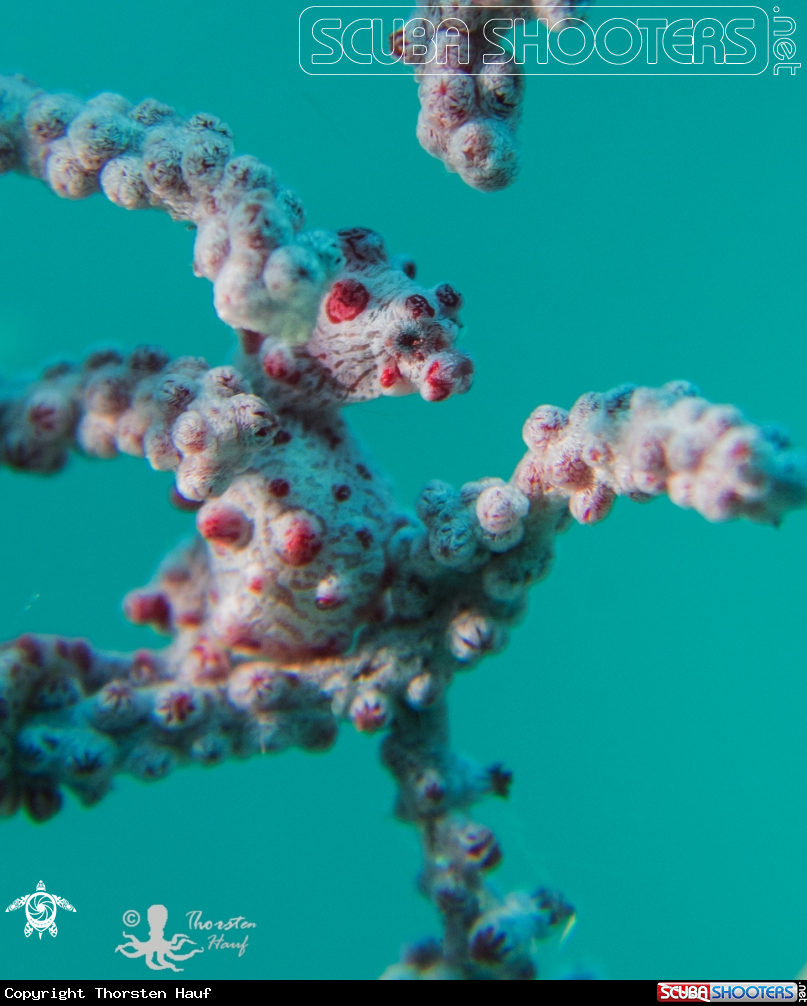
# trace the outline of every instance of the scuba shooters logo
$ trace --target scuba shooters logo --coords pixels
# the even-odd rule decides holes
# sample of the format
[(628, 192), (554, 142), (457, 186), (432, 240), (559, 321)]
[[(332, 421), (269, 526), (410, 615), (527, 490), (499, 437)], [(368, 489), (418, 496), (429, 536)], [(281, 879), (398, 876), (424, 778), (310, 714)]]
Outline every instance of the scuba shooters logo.
[(708, 983), (657, 983), (657, 1001), (679, 1001), (690, 1000), (711, 1001), (710, 994), (710, 987)]
[[(510, 65), (518, 75), (757, 75), (769, 67), (770, 21), (767, 11), (755, 5), (646, 5), (616, 6), (597, 4), (576, 15), (553, 20), (534, 16), (533, 8), (525, 6), (520, 18), (518, 6), (474, 5), (475, 16), (464, 22), (461, 10), (451, 18), (400, 17), (401, 7), (337, 5), (307, 7), (299, 18), (299, 64), (305, 73), (335, 75), (443, 74), (450, 55), (467, 74), (485, 73), (485, 64)], [(781, 46), (776, 59), (791, 59), (792, 43)], [(480, 23), (479, 7), (485, 10), (486, 20)], [(435, 46), (435, 39), (443, 39), (443, 47)]]
[(807, 998), (807, 986), (805, 990), (805, 996), (801, 996), (803, 982), (792, 981), (780, 982), (657, 982), (657, 1000), (663, 1002), (701, 1001), (706, 1002), (720, 1001), (763, 1002), (795, 1002)]

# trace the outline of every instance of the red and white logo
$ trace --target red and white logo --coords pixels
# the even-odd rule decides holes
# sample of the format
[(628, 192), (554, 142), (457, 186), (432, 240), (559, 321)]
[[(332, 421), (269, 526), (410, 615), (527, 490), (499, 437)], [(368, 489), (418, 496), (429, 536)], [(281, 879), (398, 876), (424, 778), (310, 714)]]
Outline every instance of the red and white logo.
[(681, 982), (677, 983), (659, 982), (657, 986), (657, 1001), (671, 1001), (698, 1000), (709, 1002), (711, 998), (709, 983)]

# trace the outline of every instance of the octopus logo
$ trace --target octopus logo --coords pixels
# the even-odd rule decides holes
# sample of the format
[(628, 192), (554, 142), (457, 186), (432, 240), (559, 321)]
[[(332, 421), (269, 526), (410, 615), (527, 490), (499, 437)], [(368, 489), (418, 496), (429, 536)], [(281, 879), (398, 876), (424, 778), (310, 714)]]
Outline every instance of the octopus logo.
[[(203, 952), (203, 948), (197, 948), (184, 954), (175, 953), (186, 944), (196, 945), (186, 934), (177, 933), (169, 940), (164, 939), (164, 932), (168, 916), (168, 910), (164, 905), (156, 904), (149, 907), (147, 915), (149, 924), (149, 939), (145, 942), (140, 941), (133, 934), (122, 932), (129, 942), (116, 947), (115, 952), (120, 951), (123, 955), (132, 959), (144, 957), (147, 967), (153, 970), (170, 969), (176, 971), (184, 970), (175, 966), (171, 961), (184, 961), (196, 954)], [(129, 910), (123, 914), (124, 925), (135, 927), (140, 923), (140, 916), (137, 911)]]
[(46, 892), (44, 881), (38, 881), (36, 892), (19, 898), (6, 909), (8, 913), (24, 906), (27, 920), (24, 929), (24, 936), (29, 937), (34, 931), (38, 931), (40, 940), (45, 930), (50, 932), (51, 936), (56, 937), (58, 931), (55, 922), (57, 909), (61, 908), (73, 912), (77, 912), (75, 908), (63, 898)]

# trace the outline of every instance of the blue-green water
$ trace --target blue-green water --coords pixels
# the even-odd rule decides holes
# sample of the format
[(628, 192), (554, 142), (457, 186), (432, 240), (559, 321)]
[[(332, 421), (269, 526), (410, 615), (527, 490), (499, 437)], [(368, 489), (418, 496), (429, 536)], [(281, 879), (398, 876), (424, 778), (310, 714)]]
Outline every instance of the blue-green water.
[[(477, 360), (477, 382), (467, 397), (432, 406), (411, 398), (352, 408), (349, 418), (394, 478), (401, 500), (410, 505), (425, 480), (507, 476), (521, 453), (520, 424), (537, 403), (568, 405), (583, 391), (688, 377), (715, 401), (734, 401), (756, 420), (779, 419), (805, 446), (805, 77), (552, 77), (530, 80), (522, 125), (523, 171), (515, 187), (493, 196), (473, 192), (420, 149), (415, 139), (416, 89), (410, 79), (308, 77), (297, 66), (297, 17), (303, 5), (142, 0), (138, 5), (7, 1), (0, 17), (0, 71), (25, 73), (49, 89), (159, 97), (183, 109), (213, 111), (233, 126), (239, 150), (263, 157), (304, 198), (310, 223), (328, 228), (362, 224), (383, 232), (391, 250), (411, 253), (427, 286), (446, 279), (466, 293), (464, 344)], [(530, 613), (505, 652), (455, 682), (452, 693), (454, 747), (485, 761), (504, 761), (516, 774), (511, 802), (479, 808), (505, 845), (502, 887), (552, 883), (578, 906), (578, 924), (568, 943), (569, 960), (594, 964), (606, 978), (776, 978), (793, 975), (807, 960), (807, 782), (804, 581), (807, 517), (793, 514), (779, 532), (742, 523), (716, 527), (662, 500), (643, 508), (621, 500), (604, 525), (574, 529), (560, 541), (554, 574), (534, 591)], [(79, 910), (58, 915), (59, 936), (24, 939), (20, 912), (0, 916), (0, 977), (143, 978), (153, 974), (116, 954), (124, 911), (162, 902), (170, 911), (167, 933), (187, 930), (186, 911), (201, 910), (210, 920), (242, 915), (257, 923), (245, 952), (207, 951), (187, 964), (185, 978), (372, 978), (397, 957), (401, 944), (437, 927), (414, 887), (419, 858), (415, 835), (391, 817), (393, 787), (377, 761), (377, 742), (346, 730), (327, 756), (290, 754), (177, 774), (153, 787), (127, 780), (90, 812), (72, 803), (45, 827), (20, 817), (0, 825), (0, 903), (31, 892), (40, 878)], [(31, 370), (55, 355), (79, 356), (90, 343), (158, 341), (171, 351), (225, 361), (231, 338), (212, 310), (210, 285), (190, 273), (192, 235), (159, 213), (128, 214), (99, 198), (71, 205), (29, 179), (0, 179), (0, 371)], [(86, 636), (102, 647), (128, 650), (156, 639), (124, 621), (119, 605), (125, 590), (146, 582), (163, 552), (193, 524), (165, 503), (170, 480), (132, 458), (110, 463), (79, 461), (50, 481), (0, 472), (0, 639), (33, 630)], [(782, 9), (798, 19), (803, 3)]]

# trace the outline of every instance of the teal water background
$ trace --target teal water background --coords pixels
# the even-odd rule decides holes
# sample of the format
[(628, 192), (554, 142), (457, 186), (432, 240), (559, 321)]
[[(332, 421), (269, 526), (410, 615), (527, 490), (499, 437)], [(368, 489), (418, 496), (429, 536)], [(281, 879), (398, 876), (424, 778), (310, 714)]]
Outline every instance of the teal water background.
[[(297, 66), (297, 4), (143, 0), (137, 4), (5, 2), (0, 17), (0, 73), (23, 72), (48, 89), (158, 97), (184, 110), (215, 112), (232, 126), (239, 151), (258, 154), (303, 196), (309, 224), (330, 228), (364, 224), (383, 233), (391, 251), (412, 254), (425, 286), (448, 280), (466, 294), (464, 343), (477, 362), (472, 393), (435, 406), (414, 398), (351, 408), (349, 419), (391, 476), (407, 508), (427, 480), (507, 476), (522, 452), (520, 425), (538, 403), (568, 406), (584, 391), (688, 377), (713, 401), (732, 401), (756, 421), (780, 420), (805, 447), (805, 76), (530, 78), (522, 123), (523, 168), (517, 185), (494, 196), (472, 191), (421, 150), (415, 139), (416, 88), (410, 79), (306, 77)], [(662, 500), (641, 507), (623, 500), (604, 524), (565, 535), (551, 577), (534, 590), (530, 613), (504, 653), (456, 680), (451, 693), (454, 747), (483, 761), (502, 761), (516, 773), (511, 801), (479, 807), (505, 846), (499, 881), (504, 889), (548, 883), (564, 891), (579, 911), (566, 956), (608, 978), (747, 979), (792, 977), (807, 960), (805, 581), (807, 515), (793, 514), (779, 531), (743, 523), (715, 526)], [(21, 816), (0, 824), (0, 903), (33, 892), (38, 879), (78, 908), (58, 916), (59, 936), (24, 939), (22, 912), (0, 914), (0, 978), (147, 978), (155, 974), (115, 953), (125, 911), (163, 902), (169, 909), (167, 934), (187, 930), (186, 911), (215, 920), (240, 914), (257, 923), (245, 953), (210, 950), (188, 962), (182, 978), (374, 978), (398, 956), (400, 945), (438, 928), (414, 886), (420, 858), (415, 835), (392, 817), (393, 785), (378, 763), (378, 741), (345, 729), (328, 755), (285, 754), (206, 770), (184, 770), (151, 787), (123, 778), (101, 805), (87, 812), (70, 800), (59, 817), (40, 827)], [(126, 213), (98, 197), (79, 203), (63, 202), (31, 179), (0, 178), (0, 373), (34, 370), (54, 356), (79, 357), (90, 344), (151, 342), (224, 363), (232, 340), (212, 310), (210, 285), (191, 274), (192, 234), (160, 213)], [(146, 582), (165, 551), (193, 525), (166, 502), (170, 479), (126, 457), (110, 463), (74, 459), (65, 473), (48, 480), (0, 471), (0, 639), (35, 630), (89, 637), (99, 647), (124, 650), (158, 642), (125, 622), (119, 604), (125, 591)], [(798, 20), (807, 12), (802, 2), (781, 9)]]

